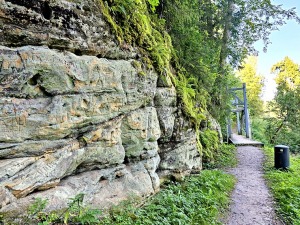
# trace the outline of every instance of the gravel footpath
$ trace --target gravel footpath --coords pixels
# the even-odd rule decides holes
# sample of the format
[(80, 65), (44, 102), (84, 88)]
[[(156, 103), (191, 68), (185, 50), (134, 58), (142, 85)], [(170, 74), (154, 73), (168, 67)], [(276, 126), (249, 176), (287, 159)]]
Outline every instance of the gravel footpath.
[(263, 170), (262, 165), (264, 156), (260, 148), (249, 146), (241, 146), (237, 148), (238, 161), (239, 162), (237, 167), (229, 170), (228, 172), (234, 175), (237, 179), (237, 183), (232, 195), (232, 201), (229, 216), (227, 221), (227, 225), (283, 225), (283, 223), (278, 220), (275, 215), (272, 198), (267, 187), (264, 179), (263, 178)]

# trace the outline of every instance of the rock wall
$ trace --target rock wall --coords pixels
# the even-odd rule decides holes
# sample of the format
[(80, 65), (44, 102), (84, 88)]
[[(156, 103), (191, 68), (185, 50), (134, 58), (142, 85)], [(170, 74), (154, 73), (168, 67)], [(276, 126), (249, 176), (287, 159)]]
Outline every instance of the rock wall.
[(189, 122), (185, 120), (180, 109), (177, 105), (176, 89), (171, 85), (157, 87), (157, 73), (153, 70), (146, 70), (140, 73), (141, 68), (136, 66), (140, 56), (138, 50), (130, 46), (119, 46), (103, 17), (97, 0), (50, 0), (0, 0), (0, 181), (0, 212), (14, 211), (19, 214), (38, 197), (49, 199), (48, 210), (65, 208), (69, 198), (81, 193), (85, 193), (84, 202), (95, 207), (105, 207), (115, 204), (131, 195), (146, 196), (159, 190), (160, 178), (172, 175), (181, 176), (192, 171), (201, 169), (201, 157), (197, 150), (196, 135)]

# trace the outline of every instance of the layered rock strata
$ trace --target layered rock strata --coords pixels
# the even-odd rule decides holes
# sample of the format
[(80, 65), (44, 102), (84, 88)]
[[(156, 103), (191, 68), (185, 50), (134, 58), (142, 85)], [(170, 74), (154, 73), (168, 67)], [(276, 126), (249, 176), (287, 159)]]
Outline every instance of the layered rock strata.
[(36, 0), (32, 1), (12, 0), (0, 0), (0, 181), (0, 211), (5, 212), (11, 211), (21, 212), (38, 197), (49, 199), (48, 210), (60, 209), (67, 206), (68, 199), (80, 193), (84, 193), (84, 203), (91, 204), (95, 207), (105, 207), (115, 204), (131, 195), (146, 196), (158, 190), (160, 182), (159, 176), (184, 174), (201, 169), (201, 159), (196, 146), (196, 136), (194, 131), (185, 119), (177, 105), (177, 98), (175, 89), (171, 84), (166, 87), (157, 87), (157, 73), (153, 70), (145, 70), (142, 74), (136, 66), (140, 53), (131, 46), (119, 46), (104, 19), (97, 0), (73, 1), (56, 0), (50, 1)]

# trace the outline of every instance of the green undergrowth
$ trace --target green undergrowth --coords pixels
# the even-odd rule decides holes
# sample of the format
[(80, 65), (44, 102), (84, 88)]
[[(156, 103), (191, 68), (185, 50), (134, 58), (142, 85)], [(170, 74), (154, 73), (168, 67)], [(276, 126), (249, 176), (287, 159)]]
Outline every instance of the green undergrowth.
[(221, 224), (218, 220), (228, 207), (230, 194), (234, 186), (235, 181), (233, 176), (229, 175), (217, 170), (205, 170), (199, 175), (191, 176), (181, 183), (173, 183), (169, 185), (145, 203), (145, 205), (139, 208), (135, 208), (130, 204), (124, 204), (112, 209), (107, 217), (103, 218), (100, 222), (101, 225), (128, 225), (132, 224), (155, 225), (167, 225), (184, 224), (188, 225), (195, 224), (210, 225), (217, 224)]
[(202, 156), (203, 166), (204, 168), (209, 169), (216, 168), (233, 167), (237, 164), (236, 153), (236, 148), (234, 145), (222, 144), (220, 143), (217, 131), (207, 129), (207, 130), (200, 132), (200, 140), (202, 144), (203, 150), (202, 149), (203, 154)]
[(266, 133), (267, 129), (267, 121), (265, 119), (261, 118), (255, 118), (255, 117), (251, 119), (251, 125), (252, 135), (253, 139), (259, 141), (263, 143), (268, 144), (268, 141)]
[(27, 225), (34, 225), (32, 224), (41, 225), (68, 224), (72, 225), (79, 224), (83, 225), (86, 224), (99, 224), (99, 216), (101, 215), (101, 211), (84, 205), (83, 202), (84, 194), (80, 193), (73, 198), (70, 198), (68, 205), (68, 207), (64, 210), (48, 212), (45, 209), (48, 203), (48, 199), (36, 198), (33, 204), (28, 207), (27, 212), (25, 216), (15, 217), (8, 216), (5, 214), (0, 214), (0, 224), (11, 225), (20, 225), (18, 224)]
[(211, 160), (203, 162), (203, 168), (207, 169), (224, 168), (232, 168), (236, 166), (237, 164), (236, 152), (236, 148), (234, 145), (230, 144), (222, 144), (218, 146), (218, 147), (214, 152), (213, 158)]
[(268, 184), (272, 192), (274, 197), (277, 204), (277, 211), (279, 216), (283, 218), (287, 225), (300, 225), (300, 156), (291, 156), (290, 160), (291, 168), (287, 171), (278, 170), (274, 169), (274, 152), (273, 148), (269, 147), (265, 147), (265, 151), (267, 158), (265, 165), (265, 177), (267, 178)]
[[(107, 212), (102, 214), (99, 210), (92, 209), (82, 204), (83, 194), (78, 195), (70, 201), (68, 209), (62, 212), (52, 212), (48, 213), (44, 211), (48, 200), (38, 199), (29, 208), (27, 217), (20, 220), (16, 223), (7, 223), (7, 221), (3, 224), (22, 224), (26, 225), (33, 224), (43, 225), (66, 224), (117, 225), (156, 225), (172, 225), (181, 224), (190, 225), (194, 224), (209, 225), (220, 224), (219, 219), (228, 209), (230, 198), (230, 194), (235, 184), (235, 180), (233, 176), (218, 170), (204, 170), (201, 174), (190, 176), (180, 183), (173, 183), (168, 184), (158, 193), (147, 200), (142, 206), (138, 207), (136, 205), (140, 204), (140, 199), (133, 197), (112, 208)], [(0, 223), (4, 221), (0, 220)]]

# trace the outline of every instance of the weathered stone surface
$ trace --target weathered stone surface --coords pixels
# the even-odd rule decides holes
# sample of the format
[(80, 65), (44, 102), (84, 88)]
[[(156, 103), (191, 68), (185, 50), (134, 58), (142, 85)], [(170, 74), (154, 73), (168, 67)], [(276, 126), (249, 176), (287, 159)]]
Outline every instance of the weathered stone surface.
[[(124, 161), (125, 153), (121, 142), (120, 131), (121, 119), (111, 121), (100, 126), (94, 131), (85, 133), (82, 137), (79, 138), (79, 141), (75, 140), (72, 144), (56, 150), (57, 152), (45, 154), (37, 159), (32, 158), (19, 159), (10, 159), (0, 162), (4, 167), (9, 165), (5, 161), (11, 161), (9, 167), (12, 171), (8, 171), (3, 175), (7, 175), (8, 179), (4, 180), (5, 176), (1, 176), (2, 180), (1, 184), (6, 187), (18, 198), (26, 196), (27, 194), (36, 190), (42, 190), (56, 186), (59, 182), (59, 180), (73, 173), (77, 170), (82, 171), (98, 168), (99, 169), (115, 165), (120, 164)], [(16, 168), (12, 166), (16, 163)]]
[(163, 179), (168, 176), (176, 176), (174, 177), (179, 178), (193, 171), (197, 171), (201, 169), (201, 157), (198, 151), (197, 144), (197, 138), (194, 130), (189, 122), (184, 117), (181, 112), (181, 109), (177, 107), (177, 97), (175, 87), (164, 86), (166, 87), (158, 87), (156, 93), (154, 102), (156, 107), (161, 131), (161, 136), (158, 141), (159, 145), (159, 155), (161, 159), (158, 170), (159, 176)]
[(76, 169), (76, 162), (80, 159), (82, 154), (84, 154), (84, 149), (79, 149), (76, 151), (59, 151), (53, 154), (45, 155), (35, 163), (5, 181), (0, 183), (7, 188), (18, 198), (23, 197), (34, 191), (40, 188), (44, 189), (48, 186), (49, 187), (54, 187), (53, 182), (58, 183), (59, 179), (64, 177), (68, 175)]
[(160, 144), (160, 149), (159, 153), (162, 159), (162, 161), (159, 168), (163, 170), (169, 170), (173, 171), (178, 172), (190, 171), (194, 169), (196, 170), (201, 168), (201, 160), (199, 152), (197, 150), (197, 146), (195, 132), (191, 130), (184, 134), (184, 139), (177, 143), (175, 146), (171, 144), (166, 146)]
[[(13, 142), (21, 142), (25, 140), (60, 139), (70, 136), (75, 136), (90, 124), (98, 124), (140, 107), (151, 102), (154, 96), (157, 76), (153, 72), (140, 77), (129, 61), (99, 59), (95, 57), (87, 56), (78, 57), (71, 53), (61, 53), (42, 47), (26, 47), (15, 49), (0, 47), (0, 61), (2, 65), (0, 73), (0, 96), (9, 96), (0, 99), (0, 127), (2, 131), (0, 135), (0, 141)], [(17, 65), (19, 60), (22, 65)], [(29, 97), (34, 99), (26, 99)]]
[[(9, 143), (1, 142), (0, 145), (0, 157), (1, 159), (10, 158), (20, 158), (25, 157), (36, 156), (40, 156), (44, 154), (47, 154), (52, 153), (65, 146), (68, 148), (72, 148), (73, 143), (74, 145), (74, 140), (72, 139), (60, 139), (58, 140), (50, 140), (30, 141), (32, 140), (16, 143)], [(25, 159), (26, 162), (26, 158)]]
[(131, 113), (124, 119), (122, 127), (122, 142), (126, 152), (126, 156), (129, 158), (138, 158), (140, 161), (140, 157), (147, 158), (153, 157), (157, 152), (158, 148), (157, 141), (160, 136), (160, 132), (159, 123), (156, 110), (153, 106), (137, 110)]
[(171, 137), (173, 133), (173, 130), (175, 118), (175, 113), (177, 109), (176, 104), (177, 106), (177, 97), (175, 88), (173, 86), (169, 88), (167, 87), (161, 87), (157, 88), (157, 90), (154, 101), (156, 107), (161, 130), (162, 134), (160, 139), (166, 141), (170, 141)]
[(38, 197), (49, 199), (48, 210), (65, 208), (69, 199), (80, 193), (85, 193), (84, 203), (91, 204), (95, 207), (107, 207), (117, 203), (132, 194), (146, 196), (157, 191), (159, 187), (159, 176), (174, 175), (180, 176), (201, 168), (201, 160), (198, 152), (195, 133), (178, 108), (176, 91), (169, 78), (158, 80), (157, 74), (152, 70), (140, 72), (141, 68), (135, 68), (136, 52), (131, 46), (119, 46), (104, 19), (97, 0), (55, 0), (51, 1), (43, 0), (24, 1), (12, 0), (0, 0), (0, 181), (0, 212), (12, 211), (22, 214), (25, 208)]
[(0, 186), (0, 209), (5, 206), (15, 201), (15, 197), (6, 189)]
[[(0, 50), (1, 74), (1, 86), (0, 93), (16, 97), (50, 97), (54, 95), (68, 94), (89, 93), (99, 94), (108, 93), (132, 94), (132, 92), (137, 91), (143, 93), (141, 89), (148, 85), (147, 92), (151, 97), (155, 93), (155, 87), (152, 82), (156, 82), (157, 76), (152, 73), (151, 77), (137, 76), (137, 70), (131, 65), (131, 61), (119, 60), (109, 60), (92, 56), (77, 56), (69, 52), (61, 52), (44, 47), (38, 47), (28, 46), (17, 48), (9, 48), (1, 46)], [(132, 98), (138, 98), (146, 96), (128, 96)], [(154, 89), (151, 91), (152, 86)]]
[(125, 150), (126, 158), (126, 162), (130, 163), (130, 164), (138, 161), (142, 162), (148, 173), (151, 178), (153, 190), (158, 190), (159, 186), (159, 178), (156, 172), (160, 161), (160, 158), (158, 154), (158, 146), (157, 141), (161, 135), (159, 125), (156, 109), (153, 107), (147, 107), (135, 111), (131, 113), (123, 120), (122, 129), (122, 142)]
[(0, 36), (0, 45), (7, 46), (42, 45), (46, 45), (58, 49), (71, 51), (79, 55), (86, 54), (109, 58), (128, 58), (135, 57), (136, 54), (133, 48), (129, 46), (123, 47), (119, 46), (108, 24), (106, 23), (97, 0), (87, 0), (83, 1), (75, 0), (57, 0), (53, 1), (41, 0), (33, 0), (29, 1), (19, 0), (0, 0), (0, 30), (2, 34)]
[(0, 211), (5, 212), (14, 210), (18, 213), (23, 214), (21, 210), (32, 204), (35, 198), (49, 199), (49, 203), (46, 210), (53, 210), (65, 208), (70, 200), (69, 199), (80, 193), (85, 193), (84, 202), (86, 204), (101, 208), (108, 207), (128, 198), (131, 195), (142, 196), (147, 196), (155, 191), (153, 188), (153, 182), (149, 175), (149, 173), (142, 162), (139, 162), (130, 166), (121, 165), (113, 168), (84, 172), (77, 175), (71, 176), (63, 180), (54, 188), (35, 193), (27, 197), (14, 200), (12, 204), (4, 206)]
[[(152, 104), (155, 95), (157, 75), (150, 71), (145, 76), (140, 76), (130, 61), (101, 59), (91, 56), (77, 56), (68, 52), (60, 52), (44, 47), (27, 46), (18, 48), (0, 47), (0, 97), (0, 158), (0, 183), (5, 193), (10, 192), (14, 198), (22, 199), (31, 198), (31, 193), (37, 190), (44, 191), (61, 185), (61, 180), (72, 175), (92, 170), (101, 171), (106, 168), (117, 168), (125, 162), (125, 149), (130, 156), (130, 147), (137, 152), (135, 156), (139, 159), (131, 163), (129, 167), (142, 162), (143, 174), (148, 182), (143, 193), (151, 193), (159, 187), (158, 177), (156, 171), (159, 161), (157, 139), (161, 136), (155, 107), (144, 107)], [(1, 204), (3, 206), (12, 202), (4, 199)], [(124, 195), (128, 194), (131, 190), (124, 190)], [(133, 144), (129, 144), (132, 140), (137, 141)]]
[(155, 156), (143, 161), (142, 162), (150, 177), (152, 182), (152, 187), (154, 191), (158, 191), (159, 190), (160, 182), (159, 175), (158, 177), (157, 171), (160, 161), (160, 157), (157, 153)]
[(162, 133), (161, 140), (168, 141), (170, 141), (173, 134), (173, 131), (175, 119), (175, 113), (177, 109), (176, 107), (169, 107), (165, 106), (167, 107), (159, 107), (157, 108), (157, 112), (160, 124), (161, 131)]
[(155, 104), (158, 108), (160, 106), (163, 107), (176, 107), (177, 105), (177, 98), (176, 91), (174, 86), (170, 87), (158, 87), (156, 92), (155, 99)]
[(28, 157), (26, 158), (20, 158), (10, 159), (0, 160), (0, 182), (1, 182), (13, 176), (24, 169), (32, 164), (38, 160), (34, 157)]
[(176, 116), (174, 123), (173, 131), (171, 139), (167, 140), (163, 138), (159, 139), (159, 154), (161, 158), (161, 162), (159, 166), (159, 175), (162, 179), (167, 176), (175, 176), (176, 178), (180, 178), (185, 175), (193, 171), (197, 171), (201, 170), (202, 166), (201, 157), (197, 147), (197, 139), (196, 134), (194, 130), (189, 122), (185, 120), (181, 113), (181, 110), (179, 109)]

